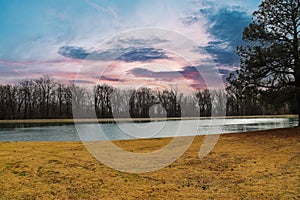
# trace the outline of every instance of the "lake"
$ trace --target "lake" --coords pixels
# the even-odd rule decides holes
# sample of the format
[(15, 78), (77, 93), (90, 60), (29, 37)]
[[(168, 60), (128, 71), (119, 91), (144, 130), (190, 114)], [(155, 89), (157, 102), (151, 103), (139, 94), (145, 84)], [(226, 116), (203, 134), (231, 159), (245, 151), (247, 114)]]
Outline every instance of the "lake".
[(237, 118), (235, 119), (216, 119), (212, 120), (208, 119), (194, 120), (162, 121), (138, 123), (129, 122), (97, 124), (89, 123), (84, 124), (84, 123), (74, 125), (73, 123), (55, 123), (47, 124), (43, 123), (11, 124), (0, 124), (0, 142), (15, 141), (73, 141), (118, 140), (148, 138), (155, 138), (181, 136), (205, 135), (210, 134), (241, 132), (288, 127), (296, 126), (298, 122), (298, 118)]

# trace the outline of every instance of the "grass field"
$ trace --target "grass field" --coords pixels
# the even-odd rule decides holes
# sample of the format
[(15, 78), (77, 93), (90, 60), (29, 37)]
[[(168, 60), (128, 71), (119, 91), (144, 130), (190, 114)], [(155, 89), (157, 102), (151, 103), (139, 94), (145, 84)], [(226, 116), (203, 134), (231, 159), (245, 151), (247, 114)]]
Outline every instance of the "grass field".
[[(295, 128), (264, 131), (221, 135), (217, 144), (210, 154), (202, 159), (198, 159), (198, 152), (203, 140), (202, 136), (197, 137), (186, 153), (171, 165), (155, 172), (138, 174), (120, 172), (105, 166), (91, 156), (81, 143), (77, 142), (0, 142), (0, 199), (300, 199), (300, 128)], [(127, 141), (116, 141), (115, 144), (129, 151), (136, 152), (149, 152), (160, 148), (170, 141), (170, 138), (160, 139), (137, 140)]]

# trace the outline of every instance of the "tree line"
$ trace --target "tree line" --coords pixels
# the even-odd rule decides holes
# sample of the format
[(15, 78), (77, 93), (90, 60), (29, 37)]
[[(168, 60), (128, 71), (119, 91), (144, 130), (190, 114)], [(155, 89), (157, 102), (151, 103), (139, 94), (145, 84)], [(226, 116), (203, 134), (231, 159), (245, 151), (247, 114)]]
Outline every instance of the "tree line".
[(79, 86), (73, 83), (66, 84), (57, 81), (48, 74), (36, 79), (27, 79), (14, 84), (0, 85), (0, 119), (30, 119), (73, 118), (73, 108), (80, 114), (80, 116), (86, 118), (94, 117), (101, 118), (120, 118), (125, 117), (138, 118), (161, 117), (192, 117), (218, 115), (246, 115), (269, 114), (286, 114), (292, 112), (290, 104), (283, 104), (277, 105), (269, 103), (261, 103), (264, 101), (263, 97), (252, 93), (248, 93), (243, 90), (238, 90), (237, 87), (228, 86), (226, 93), (219, 90), (198, 90), (190, 95), (186, 95), (174, 88), (161, 90), (144, 87), (137, 89), (127, 89), (121, 90), (106, 84), (98, 84), (94, 86), (92, 90)]

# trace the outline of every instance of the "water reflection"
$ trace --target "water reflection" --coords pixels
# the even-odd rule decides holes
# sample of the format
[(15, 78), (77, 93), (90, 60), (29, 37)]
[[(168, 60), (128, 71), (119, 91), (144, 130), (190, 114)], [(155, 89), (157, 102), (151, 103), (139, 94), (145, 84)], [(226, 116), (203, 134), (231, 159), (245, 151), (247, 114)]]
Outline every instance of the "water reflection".
[[(151, 134), (152, 129), (144, 129), (147, 131), (136, 130), (133, 128), (132, 123), (123, 123), (119, 124), (113, 123), (100, 124), (105, 136), (97, 134), (97, 130), (91, 131), (91, 127), (96, 127), (92, 124), (80, 124), (79, 126), (81, 130), (86, 130), (84, 135), (81, 135), (81, 139), (86, 140), (119, 140), (141, 138), (157, 138), (161, 137), (184, 136), (199, 135), (214, 134), (213, 128), (209, 125), (212, 121), (205, 119), (199, 121), (198, 130), (194, 130), (194, 126), (195, 120), (182, 120), (180, 130), (178, 133), (178, 121), (172, 121), (152, 122), (152, 125), (159, 127), (163, 127), (160, 131), (154, 134)], [(0, 124), (0, 141), (80, 141), (80, 139), (73, 123), (19, 123), (15, 124)], [(216, 119), (214, 121), (214, 126), (221, 126), (223, 133), (243, 132), (267, 129), (289, 127), (296, 126), (298, 122), (298, 118), (257, 118), (253, 119), (228, 119), (224, 120)], [(149, 122), (147, 122), (142, 125), (146, 127)], [(222, 126), (222, 122), (224, 122), (224, 126)]]

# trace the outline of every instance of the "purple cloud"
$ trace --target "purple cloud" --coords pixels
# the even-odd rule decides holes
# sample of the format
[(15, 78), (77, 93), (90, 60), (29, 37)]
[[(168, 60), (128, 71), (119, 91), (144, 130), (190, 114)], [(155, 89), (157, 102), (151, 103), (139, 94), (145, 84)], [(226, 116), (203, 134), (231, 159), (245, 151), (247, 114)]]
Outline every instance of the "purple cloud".
[(165, 71), (157, 72), (143, 68), (135, 68), (129, 71), (130, 74), (132, 74), (137, 77), (154, 78), (158, 80), (165, 81), (176, 82), (176, 80), (184, 78), (188, 80), (192, 80), (193, 82), (194, 83), (190, 85), (195, 89), (206, 88), (206, 86), (205, 82), (203, 78), (197, 69), (193, 66), (186, 66), (180, 71)]

